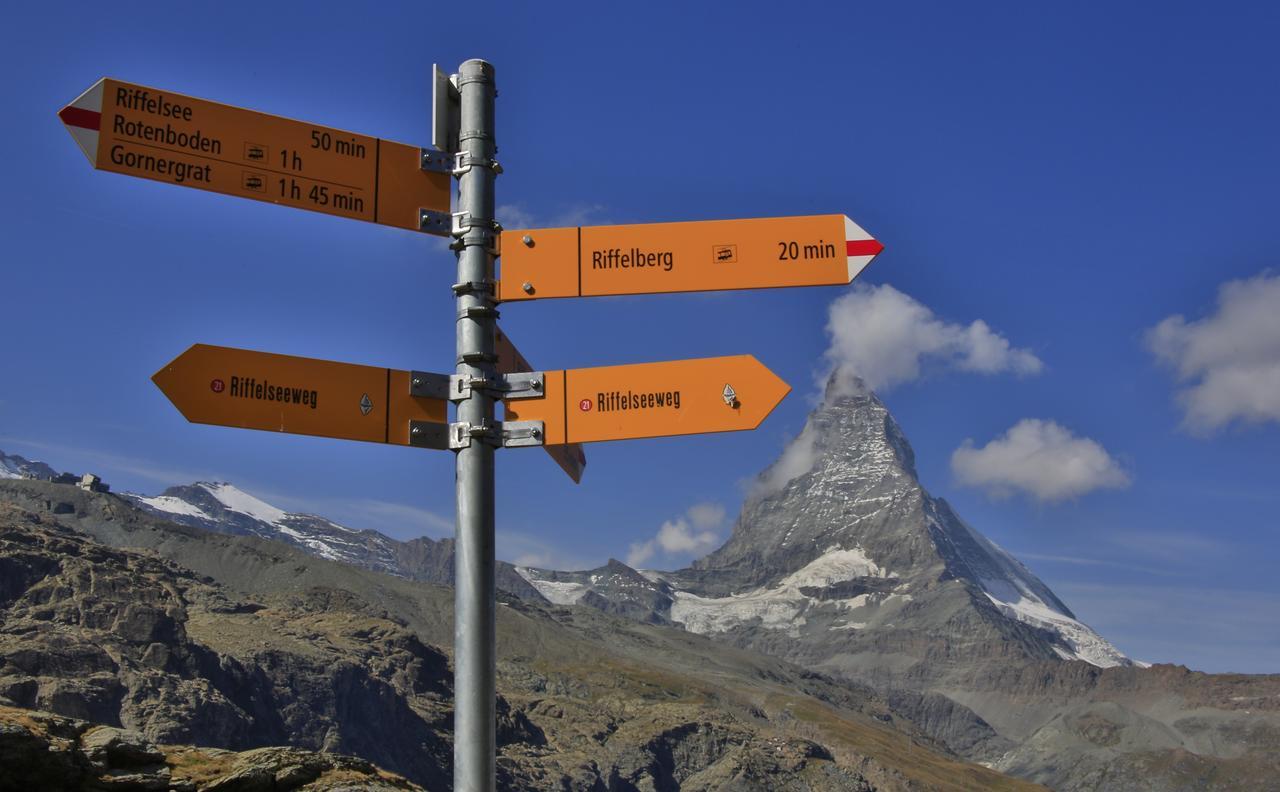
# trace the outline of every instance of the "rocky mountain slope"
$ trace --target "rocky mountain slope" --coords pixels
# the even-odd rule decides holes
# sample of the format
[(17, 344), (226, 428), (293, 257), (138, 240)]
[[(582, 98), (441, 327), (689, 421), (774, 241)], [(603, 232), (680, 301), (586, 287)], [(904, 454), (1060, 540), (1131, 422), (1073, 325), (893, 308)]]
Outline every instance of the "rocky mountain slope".
[[(34, 481), (0, 481), (0, 696), (4, 704), (127, 729), (158, 746), (184, 744), (240, 751), (271, 744), (358, 756), (430, 789), (445, 788), (449, 772), (451, 591), (322, 559), (278, 543), (187, 528), (142, 512), (116, 496)], [(586, 609), (549, 607), (512, 598), (499, 608), (499, 773), (503, 789), (614, 790), (799, 790), (1022, 789), (1029, 785), (956, 759), (870, 691), (678, 630), (645, 625)]]
[[(916, 475), (913, 451), (893, 417), (874, 393), (828, 393), (800, 435), (762, 476), (725, 545), (688, 568), (671, 572), (632, 569), (617, 560), (587, 572), (502, 567), (500, 587), (521, 596), (533, 610), (571, 617), (575, 628), (600, 617), (617, 626), (616, 617), (712, 638), (702, 651), (746, 650), (790, 661), (878, 702), (891, 718), (960, 756), (1064, 790), (1280, 789), (1280, 677), (1207, 675), (1172, 666), (1147, 667), (1126, 657), (1084, 623), (1027, 568), (962, 520), (948, 503), (925, 492)], [(314, 555), (347, 561), (409, 579), (452, 582), (452, 543), (425, 541), (399, 543), (372, 532), (357, 532), (318, 518), (286, 514), (225, 485), (201, 483), (133, 501), (155, 513), (227, 534), (278, 539)], [(81, 522), (110, 544), (136, 543), (106, 522)], [(161, 552), (178, 553), (178, 546), (165, 539)]]

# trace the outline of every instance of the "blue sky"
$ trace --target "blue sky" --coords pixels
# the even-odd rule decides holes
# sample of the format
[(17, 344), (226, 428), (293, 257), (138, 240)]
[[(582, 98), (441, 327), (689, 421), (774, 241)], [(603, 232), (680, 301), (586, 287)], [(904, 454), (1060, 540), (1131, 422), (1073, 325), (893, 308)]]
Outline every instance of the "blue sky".
[[(1275, 201), (1280, 176), (1279, 10), (1269, 4), (1071, 4), (801, 4), (495, 4), (471, 11), (474, 22), (419, 4), (384, 4), (374, 13), (349, 4), (97, 5), (29, 4), (10, 11), (3, 52), (7, 184), (0, 198), (5, 246), (0, 302), (6, 339), (0, 385), (0, 448), (105, 476), (116, 488), (150, 492), (197, 479), (229, 480), (269, 501), (405, 537), (451, 531), (453, 462), (450, 454), (188, 425), (148, 380), (154, 371), (195, 341), (400, 368), (449, 370), (453, 349), (452, 256), (437, 240), (407, 232), (91, 171), (54, 114), (102, 75), (414, 144), (427, 141), (430, 67), (482, 56), (497, 66), (501, 219), (542, 225), (647, 222), (846, 212), (887, 246), (854, 292), (910, 322), (880, 350), (899, 363), (919, 355), (919, 373), (888, 377), (882, 394), (914, 444), (922, 481), (982, 531), (1021, 557), (1088, 622), (1132, 656), (1216, 671), (1280, 672), (1280, 409), (1275, 409), (1280, 348)], [(723, 539), (752, 479), (796, 436), (816, 398), (815, 378), (829, 366), (828, 311), (850, 288), (811, 289), (533, 302), (505, 308), (502, 325), (536, 366), (558, 368), (753, 353), (796, 390), (757, 432), (591, 445), (585, 483), (576, 487), (538, 451), (503, 451), (498, 469), (501, 556), (577, 567), (623, 557), (681, 516)], [(1027, 418), (1041, 455), (1093, 449), (1095, 466), (1066, 496), (1009, 469), (1010, 432)], [(998, 354), (986, 370), (974, 363), (972, 322), (984, 322)], [(856, 332), (837, 362), (867, 362)], [(983, 465), (952, 467), (966, 440)], [(675, 567), (690, 555), (657, 553), (651, 564)], [(1011, 362), (1019, 351), (1040, 362), (1036, 372)]]

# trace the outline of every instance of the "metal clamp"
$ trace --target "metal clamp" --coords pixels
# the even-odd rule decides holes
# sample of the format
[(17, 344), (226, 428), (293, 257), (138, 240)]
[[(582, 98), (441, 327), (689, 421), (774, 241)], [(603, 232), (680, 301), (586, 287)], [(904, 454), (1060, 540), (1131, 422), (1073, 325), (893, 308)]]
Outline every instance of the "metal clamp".
[(452, 290), (456, 297), (468, 294), (479, 294), (489, 296), (495, 295), (496, 291), (496, 282), (492, 280), (485, 280), (483, 281), (472, 281), (460, 283), (456, 283), (452, 285)]
[(503, 173), (503, 168), (496, 159), (480, 157), (467, 152), (459, 151), (454, 156), (452, 175), (459, 178), (475, 167), (487, 168), (493, 171), (495, 175)]
[(452, 213), (452, 223), (451, 228), (454, 235), (459, 236), (467, 233), (474, 229), (480, 229), (486, 233), (500, 233), (503, 229), (498, 221), (493, 219), (485, 220), (474, 218), (466, 210)]
[(543, 421), (509, 421), (501, 424), (502, 446), (507, 447), (518, 447), (541, 446), (545, 444), (544, 425)]
[(446, 152), (437, 149), (421, 148), (421, 162), (420, 166), (422, 170), (431, 172), (451, 174), (455, 172), (455, 166), (451, 156)]
[(451, 448), (450, 441), (450, 424), (421, 421), (409, 421), (409, 445), (414, 447), (429, 448), (440, 450), (446, 450)]
[(501, 256), (501, 233), (503, 229), (498, 220), (481, 220), (472, 218), (469, 212), (453, 212), (449, 234), (457, 240), (450, 246), (456, 250), (475, 245), (484, 245), (487, 252), (496, 257)]
[(492, 383), (485, 378), (467, 375), (454, 375), (449, 377), (448, 394), (447, 398), (452, 401), (459, 401), (468, 399), (474, 390), (483, 390)]
[(469, 306), (458, 310), (457, 315), (457, 320), (470, 319), (499, 318), (500, 314), (497, 308), (490, 306), (485, 306)]
[(437, 399), (449, 399), (451, 380), (451, 375), (413, 371), (410, 374), (410, 396)]
[(456, 422), (448, 425), (448, 448), (455, 450), (469, 447), (474, 440), (497, 447), (503, 445), (503, 426), (501, 422), (495, 422), (491, 424), (474, 425), (463, 422)]

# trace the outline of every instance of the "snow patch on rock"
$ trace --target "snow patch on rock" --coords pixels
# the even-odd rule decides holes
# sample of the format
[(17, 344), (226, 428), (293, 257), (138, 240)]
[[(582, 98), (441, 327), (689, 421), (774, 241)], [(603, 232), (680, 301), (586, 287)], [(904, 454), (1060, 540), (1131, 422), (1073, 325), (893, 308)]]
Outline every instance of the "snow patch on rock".
[(870, 595), (861, 594), (848, 600), (823, 602), (803, 594), (800, 587), (825, 587), (863, 577), (889, 577), (888, 571), (873, 562), (860, 547), (844, 549), (832, 545), (820, 556), (782, 579), (773, 587), (761, 587), (745, 593), (716, 598), (707, 598), (684, 592), (675, 592), (670, 618), (690, 632), (705, 634), (725, 632), (744, 624), (757, 624), (768, 629), (784, 629), (794, 635), (805, 622), (803, 614), (812, 604), (833, 604), (845, 609), (867, 606)]
[(538, 592), (550, 602), (557, 605), (573, 605), (580, 601), (590, 588), (586, 585), (574, 582), (564, 582), (544, 580), (536, 576), (534, 571), (526, 567), (516, 567), (517, 573), (533, 586)]
[(136, 496), (131, 496), (139, 502), (145, 504), (156, 510), (167, 513), (188, 516), (212, 521), (213, 517), (196, 506), (178, 498), (164, 495), (151, 497)]
[(861, 548), (840, 549), (837, 545), (829, 548), (823, 554), (800, 569), (783, 578), (780, 584), (784, 587), (798, 587), (803, 586), (824, 587), (851, 580), (860, 577), (888, 577), (887, 572), (870, 559)]

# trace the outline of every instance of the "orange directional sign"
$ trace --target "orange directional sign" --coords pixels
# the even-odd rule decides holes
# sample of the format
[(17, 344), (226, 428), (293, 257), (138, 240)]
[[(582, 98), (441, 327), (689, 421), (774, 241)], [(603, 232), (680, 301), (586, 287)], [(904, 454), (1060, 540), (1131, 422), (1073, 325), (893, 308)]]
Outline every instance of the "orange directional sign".
[[(585, 451), (580, 444), (543, 445), (552, 459), (568, 474), (575, 483), (580, 483), (586, 463)], [(531, 364), (527, 361), (502, 330), (496, 329), (496, 350), (498, 358), (496, 365), (498, 373), (519, 373), (536, 371)], [(509, 408), (507, 414), (514, 418)]]
[(548, 298), (849, 284), (884, 247), (844, 214), (796, 217), (503, 231), (499, 296), (502, 301)]
[(447, 401), (410, 396), (410, 372), (238, 349), (195, 344), (154, 375), (152, 380), (190, 422), (392, 444), (409, 445), (409, 421), (447, 423)]
[(750, 355), (724, 357), (545, 372), (545, 398), (505, 401), (507, 419), (544, 421), (544, 443), (553, 445), (755, 429), (791, 389), (788, 385)]
[(59, 116), (94, 168), (190, 187), (419, 231), (421, 209), (448, 213), (452, 178), (447, 174), (422, 170), (420, 148), (104, 78), (59, 112)]

